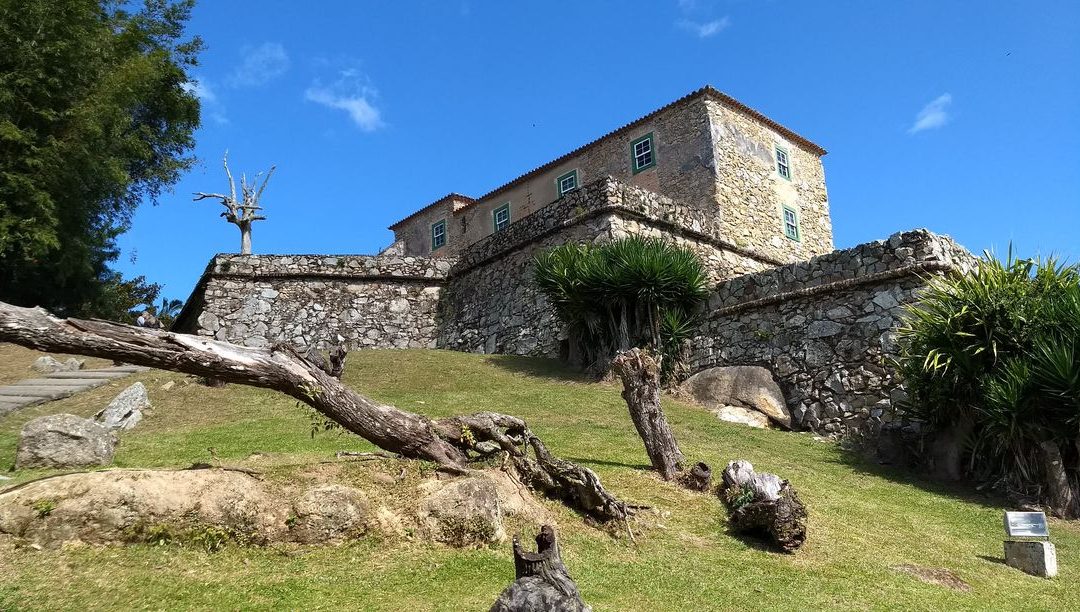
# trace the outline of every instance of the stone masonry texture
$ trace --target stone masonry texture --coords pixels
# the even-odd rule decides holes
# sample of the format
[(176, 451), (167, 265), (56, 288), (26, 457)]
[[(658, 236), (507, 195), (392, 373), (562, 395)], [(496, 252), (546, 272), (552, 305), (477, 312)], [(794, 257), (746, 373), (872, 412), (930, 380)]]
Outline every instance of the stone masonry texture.
[(350, 348), (434, 348), (436, 337), (435, 317), (440, 291), (451, 262), (445, 259), (392, 256), (333, 256), (311, 255), (280, 256), (218, 255), (212, 260), (177, 323), (176, 329), (248, 346), (265, 347), (284, 341), (301, 348), (326, 348), (342, 342)]
[(216, 255), (178, 320), (177, 329), (249, 346), (269, 346), (279, 342), (323, 349), (342, 342), (350, 348), (440, 348), (472, 352), (558, 357), (564, 353), (565, 330), (532, 282), (532, 262), (538, 251), (567, 242), (601, 242), (629, 235), (655, 236), (691, 248), (703, 259), (714, 287), (692, 346), (691, 373), (719, 365), (761, 365), (773, 372), (782, 387), (796, 427), (830, 435), (873, 434), (892, 417), (893, 405), (904, 394), (890, 367), (902, 306), (916, 299), (928, 276), (968, 268), (974, 258), (950, 239), (919, 230), (793, 263), (785, 263), (792, 254), (769, 249), (767, 244), (741, 244), (725, 239), (724, 220), (698, 207), (604, 176), (457, 252), (454, 257), (297, 255), (293, 256)]
[(975, 258), (950, 239), (919, 229), (790, 265), (739, 277), (718, 285), (708, 301), (707, 318), (692, 341), (691, 371), (726, 365), (759, 365), (770, 368), (780, 383), (796, 427), (831, 434), (857, 433), (876, 435), (881, 425), (892, 418), (894, 403), (904, 396), (890, 364), (896, 347), (895, 334), (905, 304), (913, 302), (929, 276), (953, 270), (968, 270)]

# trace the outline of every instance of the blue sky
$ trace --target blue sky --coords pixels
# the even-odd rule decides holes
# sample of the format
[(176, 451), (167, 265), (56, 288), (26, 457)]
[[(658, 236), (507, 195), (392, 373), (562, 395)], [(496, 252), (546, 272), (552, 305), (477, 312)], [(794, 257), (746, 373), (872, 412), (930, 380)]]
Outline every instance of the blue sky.
[(201, 162), (157, 206), (143, 205), (122, 242), (121, 270), (165, 284), (165, 295), (185, 299), (213, 253), (238, 251), (239, 232), (219, 218), (220, 204), (191, 201), (191, 192), (225, 190), (221, 158), (227, 148), (234, 173), (278, 168), (263, 198), (269, 220), (254, 225), (255, 253), (373, 253), (392, 242), (386, 226), (451, 190), (475, 196), (708, 83), (829, 149), (825, 164), (837, 248), (847, 247), (918, 226), (951, 235), (974, 252), (1013, 245), (1023, 255), (1053, 253), (1080, 260), (1080, 2), (920, 1), (675, 0), (648, 2), (379, 2), (201, 1), (189, 25), (208, 45), (194, 74), (204, 111), (196, 152)]

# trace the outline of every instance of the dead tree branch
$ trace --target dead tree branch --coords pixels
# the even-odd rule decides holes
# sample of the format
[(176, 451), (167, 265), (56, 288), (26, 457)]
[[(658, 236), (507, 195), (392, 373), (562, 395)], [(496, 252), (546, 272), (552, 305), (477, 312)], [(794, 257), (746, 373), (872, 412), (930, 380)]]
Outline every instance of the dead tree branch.
[(237, 198), (236, 184), (228, 165), (226, 152), (223, 161), (224, 168), (229, 182), (229, 195), (216, 193), (196, 192), (193, 201), (200, 201), (204, 199), (218, 199), (226, 210), (220, 214), (230, 223), (237, 225), (241, 232), (241, 254), (251, 254), (251, 236), (252, 224), (256, 221), (266, 220), (265, 216), (259, 215), (256, 211), (263, 210), (259, 203), (266, 186), (277, 166), (272, 166), (259, 185), (259, 178), (263, 176), (262, 172), (256, 174), (252, 182), (248, 183), (246, 175), (242, 173), (240, 199)]
[(245, 347), (201, 337), (98, 320), (60, 319), (39, 308), (23, 308), (0, 302), (0, 340), (39, 350), (98, 357), (279, 391), (307, 404), (330, 419), (386, 451), (408, 458), (432, 461), (447, 471), (464, 474), (472, 460), (506, 450), (524, 482), (599, 520), (626, 519), (628, 506), (607, 492), (591, 470), (552, 456), (520, 418), (493, 413), (482, 413), (437, 420), (378, 403), (343, 386), (333, 375), (336, 366), (325, 370), (289, 346), (279, 345), (269, 350)]

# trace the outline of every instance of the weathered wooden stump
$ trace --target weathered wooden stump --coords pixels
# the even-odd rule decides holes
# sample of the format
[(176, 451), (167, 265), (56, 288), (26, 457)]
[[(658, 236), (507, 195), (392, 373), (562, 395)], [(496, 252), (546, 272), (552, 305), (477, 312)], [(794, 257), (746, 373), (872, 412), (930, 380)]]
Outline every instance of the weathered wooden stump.
[(515, 568), (515, 581), (500, 594), (491, 608), (490, 612), (591, 612), (591, 608), (581, 599), (576, 584), (570, 576), (561, 559), (554, 530), (550, 525), (544, 525), (536, 537), (537, 549), (535, 553), (524, 550), (517, 536), (513, 540), (513, 549)]
[(711, 489), (712, 483), (712, 475), (710, 467), (706, 464), (702, 462), (698, 462), (688, 470), (682, 473), (679, 477), (681, 484), (686, 488), (694, 491), (703, 492), (707, 492)]
[(729, 463), (723, 472), (718, 494), (730, 511), (729, 524), (733, 532), (765, 535), (784, 552), (794, 552), (805, 542), (807, 526), (807, 512), (790, 483), (773, 474), (756, 472), (748, 461), (738, 460)]

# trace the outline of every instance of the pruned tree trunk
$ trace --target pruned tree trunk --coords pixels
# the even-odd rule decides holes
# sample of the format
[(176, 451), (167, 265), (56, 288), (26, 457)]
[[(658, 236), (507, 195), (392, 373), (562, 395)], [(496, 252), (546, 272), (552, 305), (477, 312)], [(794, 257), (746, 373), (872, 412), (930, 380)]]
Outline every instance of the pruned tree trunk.
[(250, 222), (244, 222), (240, 224), (241, 238), (241, 247), (240, 254), (245, 255), (251, 254), (252, 244), (252, 228)]
[(407, 458), (432, 461), (450, 472), (466, 473), (472, 457), (506, 451), (525, 482), (543, 484), (540, 490), (599, 520), (626, 519), (629, 507), (606, 491), (591, 470), (552, 456), (520, 418), (490, 412), (436, 420), (378, 403), (347, 388), (330, 373), (306, 360), (297, 350), (282, 344), (269, 350), (244, 347), (200, 337), (97, 320), (57, 319), (42, 309), (22, 308), (0, 302), (0, 340), (39, 350), (99, 357), (279, 391), (306, 403), (338, 424), (381, 448)]
[(684, 459), (664, 414), (660, 402), (660, 389), (659, 366), (658, 362), (638, 347), (618, 354), (611, 364), (622, 381), (624, 389), (622, 395), (627, 404), (631, 418), (644, 444), (652, 465), (665, 480), (671, 480), (681, 471)]
[(582, 600), (576, 584), (570, 576), (561, 558), (554, 529), (549, 525), (544, 525), (536, 537), (537, 553), (525, 551), (516, 535), (513, 541), (513, 550), (515, 569), (515, 581), (501, 593), (491, 608), (491, 612), (588, 612), (592, 609)]
[(937, 432), (932, 439), (931, 458), (933, 462), (933, 475), (941, 480), (952, 481), (962, 480), (964, 474), (963, 465), (963, 451), (974, 427), (972, 422), (968, 419), (962, 419), (952, 423), (947, 427)]
[(729, 463), (722, 474), (722, 483), (717, 493), (729, 509), (729, 525), (733, 532), (765, 535), (784, 552), (794, 552), (805, 542), (807, 525), (807, 512), (790, 483), (773, 474), (756, 472), (748, 461), (738, 460)]
[(1046, 498), (1050, 506), (1049, 510), (1055, 516), (1066, 519), (1078, 517), (1078, 500), (1069, 479), (1058, 444), (1053, 441), (1044, 441), (1039, 444), (1041, 466), (1048, 493)]

